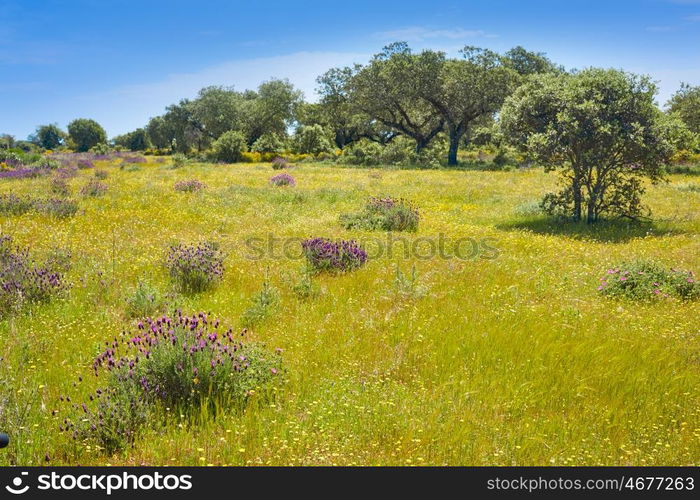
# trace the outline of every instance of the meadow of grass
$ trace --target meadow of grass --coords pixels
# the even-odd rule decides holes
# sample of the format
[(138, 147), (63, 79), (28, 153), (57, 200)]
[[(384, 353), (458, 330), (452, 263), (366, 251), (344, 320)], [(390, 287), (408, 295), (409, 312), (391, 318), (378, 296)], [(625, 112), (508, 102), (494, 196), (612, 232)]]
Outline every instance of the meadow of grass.
[[(650, 187), (645, 198), (655, 215), (653, 224), (602, 223), (594, 227), (558, 223), (538, 214), (537, 201), (555, 185), (555, 177), (536, 169), (505, 172), (344, 168), (304, 164), (292, 170), (297, 186), (271, 186), (272, 166), (191, 164), (173, 170), (168, 163), (149, 162), (138, 169), (120, 169), (116, 163), (96, 162), (107, 174), (103, 196), (79, 196), (80, 210), (74, 217), (54, 218), (36, 211), (2, 218), (1, 232), (41, 257), (58, 247), (72, 252), (71, 289), (66, 296), (0, 322), (0, 381), (3, 385), (4, 423), (13, 441), (0, 455), (0, 464), (218, 465), (435, 464), (468, 465), (683, 465), (700, 463), (700, 331), (698, 302), (671, 299), (641, 303), (605, 298), (596, 290), (602, 275), (613, 265), (631, 259), (651, 259), (673, 267), (700, 271), (700, 194), (695, 177), (673, 174), (668, 183)], [(275, 387), (274, 396), (253, 394), (245, 411), (205, 410), (188, 417), (170, 409), (145, 427), (133, 446), (112, 455), (57, 431), (70, 408), (58, 399), (68, 394), (78, 402), (98, 386), (90, 366), (106, 342), (133, 324), (128, 300), (141, 279), (168, 297), (167, 305), (189, 312), (208, 311), (235, 329), (243, 329), (246, 312), (265, 284), (278, 290), (275, 307), (259, 317), (246, 336), (273, 349), (282, 349), (285, 382)], [(339, 215), (360, 211), (370, 196), (393, 196), (411, 200), (422, 216), (417, 232), (401, 233), (401, 238), (487, 238), (498, 254), (467, 259), (394, 255), (371, 257), (364, 266), (350, 273), (305, 275), (303, 260), (295, 258), (251, 258), (247, 237), (365, 239), (387, 234), (342, 228)], [(197, 295), (173, 294), (164, 262), (170, 244), (215, 241), (225, 256), (225, 273), (216, 287)], [(0, 193), (49, 197), (50, 177), (0, 181)], [(83, 169), (67, 181), (74, 194), (95, 174)], [(207, 186), (196, 192), (175, 192), (175, 183), (195, 179)], [(298, 294), (299, 284), (316, 286), (316, 294)]]

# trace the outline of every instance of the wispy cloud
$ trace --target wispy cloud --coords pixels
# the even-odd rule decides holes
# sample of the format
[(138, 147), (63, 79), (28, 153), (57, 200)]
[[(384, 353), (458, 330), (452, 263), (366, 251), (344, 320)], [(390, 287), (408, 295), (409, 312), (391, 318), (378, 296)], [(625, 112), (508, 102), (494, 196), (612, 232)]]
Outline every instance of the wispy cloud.
[(691, 15), (684, 18), (687, 21), (695, 23), (696, 22), (700, 22), (700, 14), (693, 14), (695, 15)]
[(413, 26), (404, 28), (386, 31), (378, 32), (374, 34), (374, 38), (385, 40), (398, 40), (410, 42), (419, 42), (431, 39), (458, 40), (481, 37), (490, 37), (495, 36), (489, 34), (483, 30), (471, 30), (462, 28), (446, 29), (436, 29), (420, 26)]

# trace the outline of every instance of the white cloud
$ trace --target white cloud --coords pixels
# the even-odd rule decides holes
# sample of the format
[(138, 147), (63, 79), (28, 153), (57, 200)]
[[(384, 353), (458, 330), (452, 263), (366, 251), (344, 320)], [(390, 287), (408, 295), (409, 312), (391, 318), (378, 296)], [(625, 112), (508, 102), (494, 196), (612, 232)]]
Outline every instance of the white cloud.
[(287, 78), (298, 88), (303, 91), (307, 99), (313, 100), (315, 95), (316, 77), (332, 67), (350, 65), (356, 62), (363, 63), (369, 59), (369, 54), (346, 52), (322, 52), (300, 52), (280, 56), (233, 60), (191, 72), (171, 74), (159, 81), (125, 86), (108, 91), (86, 95), (71, 103), (75, 116), (91, 116), (104, 125), (110, 135), (116, 135), (144, 125), (150, 117), (163, 113), (166, 106), (177, 102), (181, 99), (194, 97), (201, 88), (212, 85), (234, 86), (237, 90), (254, 89), (262, 82), (274, 78)]
[(429, 39), (458, 40), (480, 37), (493, 37), (482, 30), (469, 30), (461, 28), (449, 29), (432, 29), (425, 27), (415, 26), (399, 29), (379, 32), (374, 34), (375, 38), (383, 40), (415, 42), (420, 42)]

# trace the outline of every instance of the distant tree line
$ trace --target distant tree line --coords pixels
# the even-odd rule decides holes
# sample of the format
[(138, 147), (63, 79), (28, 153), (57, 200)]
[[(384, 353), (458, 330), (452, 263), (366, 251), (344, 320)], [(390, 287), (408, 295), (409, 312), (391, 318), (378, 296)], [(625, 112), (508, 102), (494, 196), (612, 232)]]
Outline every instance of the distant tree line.
[[(273, 79), (262, 83), (256, 90), (238, 91), (231, 87), (213, 86), (202, 88), (196, 97), (172, 104), (143, 127), (111, 139), (111, 146), (137, 151), (152, 149), (173, 153), (194, 153), (229, 162), (240, 161), (244, 152), (279, 153), (286, 151), (317, 155), (333, 150), (350, 151), (360, 156), (368, 151), (394, 152), (409, 143), (415, 158), (438, 147), (447, 165), (458, 165), (460, 149), (486, 143), (516, 149), (530, 161), (560, 173), (565, 182), (561, 191), (547, 196), (543, 205), (551, 213), (562, 212), (591, 223), (607, 213), (636, 218), (643, 212), (639, 197), (643, 189), (641, 178), (660, 179), (662, 166), (677, 150), (700, 152), (700, 88), (683, 84), (668, 102), (664, 113), (655, 105), (656, 86), (650, 79), (617, 70), (567, 70), (540, 53), (516, 47), (502, 54), (487, 49), (465, 46), (456, 58), (428, 49), (415, 54), (404, 41), (387, 46), (366, 64), (331, 69), (317, 78), (318, 102), (307, 102), (288, 80)], [(66, 133), (54, 124), (40, 126), (29, 140), (45, 149), (68, 148), (83, 152), (108, 141), (104, 129), (93, 120), (77, 119), (70, 123)], [(12, 147), (14, 138), (0, 135), (0, 147)]]

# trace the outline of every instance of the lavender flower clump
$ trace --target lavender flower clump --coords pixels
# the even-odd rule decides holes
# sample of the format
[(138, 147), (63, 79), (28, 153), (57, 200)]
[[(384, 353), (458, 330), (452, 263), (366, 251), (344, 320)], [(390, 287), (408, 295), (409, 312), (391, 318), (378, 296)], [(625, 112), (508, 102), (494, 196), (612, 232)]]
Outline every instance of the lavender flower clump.
[(79, 417), (75, 421), (65, 420), (61, 429), (72, 433), (75, 439), (96, 440), (111, 452), (132, 441), (152, 409), (167, 407), (195, 416), (204, 404), (214, 411), (218, 408), (242, 409), (253, 392), (261, 392), (268, 388), (281, 370), (281, 358), (268, 353), (260, 346), (244, 342), (245, 329), (242, 334), (236, 334), (205, 313), (186, 315), (178, 310), (173, 317), (164, 315), (139, 321), (134, 330), (126, 332), (105, 343), (105, 350), (93, 361), (93, 371), (97, 377), (107, 376), (107, 387), (90, 395), (90, 402), (73, 406)]
[(0, 178), (13, 179), (19, 179), (41, 177), (39, 176), (47, 175), (51, 170), (41, 167), (27, 167), (21, 166), (14, 169), (0, 171)]
[(94, 164), (92, 160), (90, 159), (81, 159), (77, 160), (76, 165), (78, 169), (92, 169), (94, 168)]
[(48, 199), (35, 200), (34, 205), (34, 209), (39, 212), (48, 215), (59, 218), (66, 218), (74, 216), (78, 211), (78, 203), (74, 200), (63, 198), (50, 198)]
[(195, 179), (190, 180), (178, 181), (174, 187), (176, 191), (185, 192), (196, 192), (201, 190), (205, 188), (206, 184), (202, 183), (202, 182)]
[(21, 197), (11, 193), (9, 194), (0, 194), (0, 214), (7, 215), (22, 215), (30, 211), (33, 207), (33, 203), (31, 199), (26, 197)]
[(166, 264), (171, 278), (176, 287), (183, 293), (197, 293), (207, 290), (220, 281), (223, 275), (223, 258), (216, 244), (206, 242), (195, 245), (178, 244), (170, 247), (167, 255)]
[(315, 238), (302, 241), (302, 246), (303, 252), (312, 270), (316, 271), (343, 272), (354, 270), (364, 265), (367, 260), (367, 253), (353, 240), (344, 240), (334, 241), (323, 238)]
[(281, 157), (277, 157), (272, 160), (272, 168), (275, 170), (279, 170), (288, 168), (292, 166), (287, 160)]
[(284, 173), (273, 176), (270, 180), (270, 184), (274, 186), (296, 186), (296, 181), (292, 176), (287, 173)]
[(47, 302), (57, 295), (65, 291), (68, 287), (61, 273), (48, 264), (41, 265), (35, 262), (29, 253), (28, 249), (14, 246), (10, 236), (0, 236), (0, 318), (11, 316), (27, 306), (33, 304)]
[(22, 215), (31, 211), (35, 211), (41, 213), (58, 217), (69, 217), (75, 215), (78, 210), (78, 204), (72, 200), (58, 198), (56, 199), (34, 199), (26, 197), (22, 197), (12, 194), (0, 195), (0, 214), (7, 215)]
[(108, 189), (108, 186), (97, 179), (91, 179), (84, 185), (80, 192), (84, 196), (98, 197), (104, 195)]
[(70, 189), (67, 181), (65, 177), (56, 175), (51, 180), (51, 192), (56, 195), (61, 196), (68, 196), (70, 193)]

